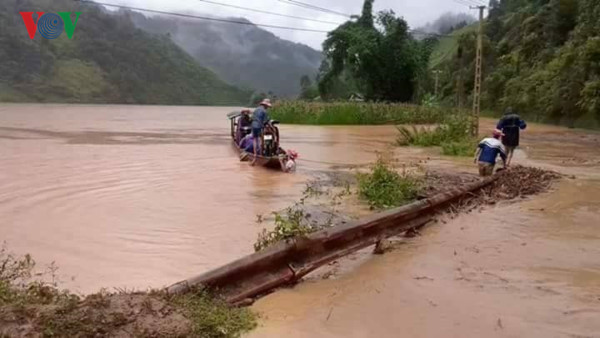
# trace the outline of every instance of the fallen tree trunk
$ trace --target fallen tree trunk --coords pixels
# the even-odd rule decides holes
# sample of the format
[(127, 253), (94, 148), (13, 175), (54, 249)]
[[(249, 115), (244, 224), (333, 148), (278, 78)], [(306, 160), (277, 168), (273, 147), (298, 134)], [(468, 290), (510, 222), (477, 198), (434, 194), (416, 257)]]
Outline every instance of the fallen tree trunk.
[(234, 304), (259, 295), (280, 286), (294, 282), (323, 265), (351, 253), (374, 244), (378, 241), (404, 232), (412, 228), (423, 226), (431, 220), (435, 212), (455, 201), (494, 182), (500, 174), (469, 184), (462, 188), (451, 188), (446, 192), (397, 208), (373, 215), (364, 219), (344, 225), (339, 225), (286, 242), (279, 243), (262, 251), (252, 254), (226, 265), (198, 276), (176, 283), (167, 288), (168, 293), (177, 293), (186, 292), (192, 287), (201, 285), (218, 291), (229, 303)]

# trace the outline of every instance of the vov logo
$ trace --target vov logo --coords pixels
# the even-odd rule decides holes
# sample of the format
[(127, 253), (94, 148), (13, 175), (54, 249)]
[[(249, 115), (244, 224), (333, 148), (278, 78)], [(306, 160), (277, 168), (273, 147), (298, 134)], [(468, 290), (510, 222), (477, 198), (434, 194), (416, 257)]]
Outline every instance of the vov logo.
[(65, 31), (70, 40), (73, 36), (76, 25), (81, 12), (75, 12), (76, 16), (74, 22), (71, 19), (71, 12), (62, 12), (54, 13), (36, 12), (38, 16), (37, 22), (34, 22), (33, 16), (34, 12), (20, 12), (29, 36), (33, 41), (37, 30), (41, 36), (47, 39), (56, 39)]

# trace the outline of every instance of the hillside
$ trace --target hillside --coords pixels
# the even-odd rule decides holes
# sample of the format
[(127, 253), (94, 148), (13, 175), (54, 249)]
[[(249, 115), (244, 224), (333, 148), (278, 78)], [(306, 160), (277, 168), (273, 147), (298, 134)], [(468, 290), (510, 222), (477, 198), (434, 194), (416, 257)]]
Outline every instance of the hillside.
[(447, 61), (455, 56), (458, 50), (458, 39), (461, 35), (477, 31), (478, 27), (478, 22), (470, 25), (456, 30), (451, 32), (448, 37), (440, 37), (439, 40), (431, 54), (430, 59), (429, 67), (433, 69), (439, 66), (443, 62)]
[[(132, 14), (133, 22), (140, 28), (148, 32), (163, 35), (169, 34), (173, 41), (195, 58), (199, 64), (212, 70), (229, 83), (265, 92), (271, 91), (280, 96), (297, 96), (300, 92), (300, 78), (304, 75), (315, 77), (322, 59), (321, 53), (305, 45), (284, 40), (267, 31), (252, 25), (235, 25), (183, 18), (176, 18), (160, 16), (149, 17), (139, 14)], [(245, 20), (236, 17), (236, 21)]]
[[(485, 22), (482, 103), (484, 109), (500, 112), (510, 105), (527, 118), (540, 121), (566, 124), (570, 126), (592, 126), (600, 120), (600, 0), (492, 0), (489, 15)], [(456, 53), (438, 65), (443, 72), (443, 94), (446, 101), (453, 102), (458, 95), (456, 78), (463, 74), (465, 92), (463, 96), (469, 98), (473, 82), (473, 77), (476, 33), (464, 32), (456, 40), (458, 50), (460, 46), (462, 61)], [(451, 48), (440, 44), (439, 49)]]
[[(136, 28), (129, 17), (108, 12), (98, 7), (67, 0), (2, 0), (0, 4), (0, 72), (0, 101), (104, 103), (169, 104), (186, 105), (218, 105), (247, 103), (251, 93), (227, 84), (212, 72), (202, 67), (190, 56), (166, 37), (155, 36)], [(46, 40), (37, 34), (34, 40), (30, 40), (19, 11), (43, 11), (47, 12), (72, 11), (82, 12), (71, 40), (64, 33), (56, 40)]]

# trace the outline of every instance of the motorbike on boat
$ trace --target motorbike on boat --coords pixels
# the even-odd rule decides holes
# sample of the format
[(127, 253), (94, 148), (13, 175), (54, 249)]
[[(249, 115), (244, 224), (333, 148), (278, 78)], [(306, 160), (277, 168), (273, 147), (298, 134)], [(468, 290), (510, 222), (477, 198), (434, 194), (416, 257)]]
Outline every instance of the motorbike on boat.
[[(263, 146), (259, 154), (256, 155), (256, 163), (269, 168), (280, 169), (286, 172), (295, 170), (295, 161), (297, 157), (297, 153), (293, 151), (286, 151), (280, 147), (279, 121), (275, 120), (271, 120), (265, 124), (263, 136)], [(254, 160), (254, 154), (246, 152), (240, 146), (240, 141), (245, 137), (251, 133), (251, 125), (242, 125), (243, 113), (249, 113), (249, 111), (236, 111), (227, 115), (230, 120), (231, 130), (231, 135), (234, 146), (240, 154), (240, 161), (249, 161)]]

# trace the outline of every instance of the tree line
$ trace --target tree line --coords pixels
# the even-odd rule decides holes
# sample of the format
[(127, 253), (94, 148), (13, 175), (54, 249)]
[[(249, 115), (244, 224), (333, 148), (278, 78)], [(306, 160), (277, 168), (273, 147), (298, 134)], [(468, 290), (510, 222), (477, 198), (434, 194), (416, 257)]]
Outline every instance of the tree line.
[(413, 37), (405, 20), (390, 10), (373, 14), (373, 0), (365, 0), (361, 15), (353, 18), (329, 33), (327, 38), (323, 44), (324, 60), (321, 65), (314, 86), (308, 77), (301, 78), (302, 98), (310, 98), (317, 93), (324, 100), (346, 99), (355, 93), (367, 100), (408, 102), (419, 94), (418, 79), (426, 74), (429, 56), (435, 43), (435, 39), (418, 40)]
[[(529, 118), (546, 122), (567, 124), (573, 127), (577, 121), (600, 120), (600, 1), (594, 0), (490, 0), (489, 14), (484, 24), (484, 43), (482, 109), (501, 111), (510, 106)], [(460, 99), (469, 101), (473, 84), (476, 32), (471, 32), (458, 36), (458, 52), (439, 67), (444, 73), (442, 94), (445, 101), (456, 105)], [(462, 86), (457, 80), (462, 79)]]
[[(600, 123), (600, 0), (490, 0), (489, 13), (484, 22), (482, 109), (497, 113), (511, 107), (532, 120), (573, 125), (596, 120)], [(472, 103), (477, 33), (477, 29), (463, 29), (464, 33), (446, 37), (417, 39), (411, 34), (405, 21), (392, 11), (384, 11), (374, 15), (372, 11), (373, 0), (364, 0), (363, 13), (329, 33), (323, 47), (325, 57), (314, 84), (308, 76), (301, 79), (302, 91), (300, 98), (330, 100), (347, 99), (358, 92), (367, 100), (397, 102), (431, 102), (468, 109)], [(436, 70), (440, 70), (439, 95), (434, 101), (430, 95), (435, 91), (430, 59), (433, 49), (442, 44), (442, 39), (454, 39), (454, 51), (435, 64)]]

